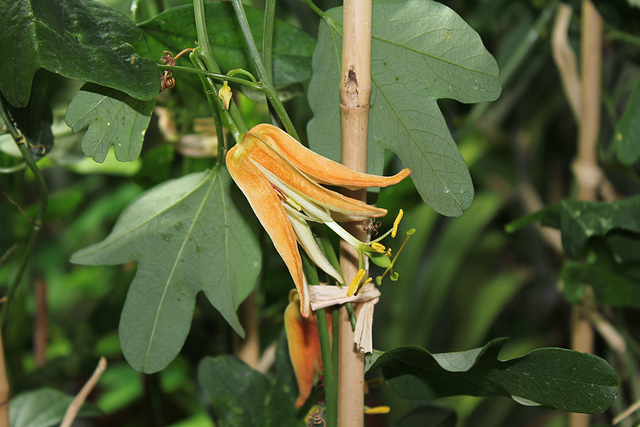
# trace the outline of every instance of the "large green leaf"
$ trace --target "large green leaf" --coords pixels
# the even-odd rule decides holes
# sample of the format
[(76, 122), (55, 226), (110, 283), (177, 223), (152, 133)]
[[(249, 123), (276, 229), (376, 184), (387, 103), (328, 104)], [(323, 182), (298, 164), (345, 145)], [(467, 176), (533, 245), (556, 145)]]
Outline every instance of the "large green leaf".
[(226, 169), (215, 168), (211, 171), (193, 174), (161, 184), (145, 193), (128, 207), (119, 218), (110, 235), (103, 241), (76, 253), (71, 257), (71, 262), (91, 265), (118, 264), (134, 261), (139, 261), (137, 273), (130, 287), (121, 317), (120, 338), (125, 357), (135, 369), (149, 373), (163, 369), (179, 352), (187, 336), (194, 308), (196, 294), (201, 291), (239, 334), (243, 335), (235, 310), (253, 289), (261, 266), (260, 252), (256, 237), (241, 214), (249, 210), (242, 197), (232, 198), (230, 191), (231, 180)]
[(380, 368), (391, 389), (401, 397), (411, 399), (430, 399), (458, 395), (489, 396), (506, 396), (526, 405), (541, 405), (566, 411), (586, 413), (598, 413), (606, 410), (616, 397), (618, 380), (615, 371), (602, 359), (594, 355), (556, 348), (537, 349), (521, 357), (501, 362), (497, 356), (506, 339), (498, 339), (490, 342), (483, 347), (463, 352), (435, 354), (416, 346), (400, 347), (381, 354), (373, 354), (367, 362), (367, 371)]
[[(47, 388), (43, 388), (37, 390), (24, 393), (14, 397), (11, 399), (9, 409), (9, 419), (11, 427), (47, 427), (58, 425), (62, 420), (69, 405), (74, 398), (56, 390)], [(84, 404), (78, 413), (78, 417), (95, 416), (102, 415), (99, 409), (92, 405)]]
[(95, 83), (121, 90), (134, 98), (149, 100), (156, 97), (160, 88), (159, 73), (154, 61), (139, 57), (132, 45), (139, 39), (139, 33), (134, 24), (124, 15), (98, 2), (89, 0), (0, 0), (0, 26), (3, 30), (3, 35), (0, 39), (0, 51), (4, 55), (3, 70), (0, 74), (0, 90), (8, 101), (15, 106), (24, 107), (29, 99), (33, 76), (38, 69), (43, 68), (66, 77)]
[(298, 426), (302, 425), (302, 421), (296, 418), (297, 412), (295, 405), (297, 387), (286, 349), (286, 341), (281, 339), (278, 348), (276, 359), (276, 375), (273, 380), (259, 372), (252, 369), (234, 356), (225, 355), (214, 358), (206, 358), (201, 361), (198, 367), (198, 382), (210, 400), (213, 411), (220, 426), (236, 426), (241, 427), (250, 426), (279, 427)]
[[(594, 237), (603, 237), (614, 230), (630, 232), (634, 234), (640, 233), (640, 217), (638, 213), (640, 209), (640, 195), (611, 202), (594, 202), (574, 200), (564, 200), (542, 210), (519, 219), (507, 225), (507, 231), (514, 231), (527, 224), (538, 221), (544, 225), (559, 229), (562, 234), (562, 241), (564, 249), (570, 257), (575, 259), (585, 256), (589, 240)], [(616, 238), (608, 240), (615, 254)], [(626, 257), (622, 251), (619, 256)]]
[(133, 98), (123, 92), (94, 84), (88, 83), (83, 86), (74, 97), (68, 107), (65, 120), (75, 133), (88, 126), (88, 130), (83, 137), (81, 145), (85, 155), (100, 163), (106, 159), (110, 146), (114, 145), (115, 156), (118, 161), (132, 161), (138, 158), (142, 148), (143, 139), (155, 105), (155, 100), (144, 101)]
[[(640, 308), (640, 282), (638, 276), (629, 275), (623, 265), (614, 265), (603, 256), (590, 262), (580, 262), (570, 261), (566, 262), (562, 269), (563, 291), (568, 301), (572, 303), (580, 303), (583, 299), (587, 285), (593, 291), (594, 297), (598, 303), (612, 306)], [(635, 266), (637, 271), (637, 262)]]
[[(186, 5), (169, 9), (140, 25), (143, 35), (142, 40), (137, 46), (141, 54), (159, 60), (165, 50), (169, 50), (176, 54), (186, 48), (194, 47), (197, 38), (192, 5)], [(274, 31), (273, 56), (274, 84), (280, 86), (308, 80), (311, 75), (311, 56), (316, 42), (307, 33), (281, 20), (276, 20)], [(230, 2), (206, 2), (205, 7), (206, 23), (212, 49), (219, 66), (223, 72), (239, 68), (250, 69), (250, 65), (248, 50)], [(264, 19), (263, 12), (245, 5), (245, 11), (257, 45), (261, 50)]]
[[(450, 9), (438, 2), (426, 0), (377, 0), (373, 6), (372, 79), (371, 108), (369, 126), (368, 171), (377, 174), (382, 172), (385, 148), (392, 149), (412, 172), (412, 178), (423, 200), (436, 211), (445, 215), (457, 216), (472, 203), (474, 190), (467, 167), (451, 136), (437, 103), (439, 98), (451, 98), (467, 104), (497, 99), (501, 90), (496, 61), (483, 46), (478, 34)], [(320, 28), (318, 45), (313, 57), (313, 75), (309, 89), (309, 99), (314, 115), (308, 126), (310, 145), (316, 151), (335, 160), (340, 160), (340, 74), (341, 36), (323, 23)], [(336, 8), (326, 12), (339, 24), (342, 19), (342, 8)]]
[(637, 119), (640, 117), (640, 78), (638, 78), (636, 84), (630, 97), (623, 115), (615, 131), (613, 144), (619, 161), (624, 164), (630, 165), (636, 162), (640, 157), (640, 144), (637, 143), (640, 138), (640, 120)]

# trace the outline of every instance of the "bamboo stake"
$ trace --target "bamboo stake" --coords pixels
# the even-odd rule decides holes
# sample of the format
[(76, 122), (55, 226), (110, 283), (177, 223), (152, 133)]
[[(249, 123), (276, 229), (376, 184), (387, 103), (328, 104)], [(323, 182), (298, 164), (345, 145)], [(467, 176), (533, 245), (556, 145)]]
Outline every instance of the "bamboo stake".
[[(367, 163), (367, 134), (371, 85), (371, 49), (372, 5), (371, 0), (345, 0), (343, 10), (342, 78), (340, 87), (342, 127), (342, 163), (355, 170), (366, 171)], [(364, 355), (357, 350), (354, 344), (352, 327), (346, 309), (342, 307), (339, 313), (339, 368), (338, 391), (338, 426), (364, 426)], [(341, 248), (341, 266), (345, 279), (349, 282), (358, 271), (358, 255), (353, 249), (343, 244)], [(345, 228), (361, 240), (367, 237), (361, 223), (350, 223)], [(366, 200), (366, 191), (344, 191), (350, 197)]]
[[(591, 1), (583, 0), (582, 4), (581, 79), (581, 103), (578, 142), (578, 153), (573, 165), (573, 172), (577, 182), (579, 199), (588, 201), (596, 200), (598, 186), (602, 178), (602, 172), (597, 163), (597, 142), (600, 124), (600, 111), (601, 101), (600, 96), (602, 56), (602, 20)], [(588, 316), (588, 312), (592, 303), (588, 299), (580, 306), (573, 307), (572, 317), (572, 348), (577, 351), (593, 353), (594, 332)], [(570, 427), (585, 427), (589, 425), (590, 419), (589, 415), (571, 413), (570, 418)]]

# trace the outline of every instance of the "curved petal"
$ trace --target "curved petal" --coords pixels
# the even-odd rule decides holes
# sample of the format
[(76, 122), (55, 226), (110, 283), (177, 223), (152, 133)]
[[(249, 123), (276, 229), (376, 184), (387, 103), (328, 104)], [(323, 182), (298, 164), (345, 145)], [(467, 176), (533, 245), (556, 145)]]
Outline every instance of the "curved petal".
[(255, 214), (273, 242), (276, 249), (285, 263), (292, 277), (301, 300), (300, 308), (302, 316), (306, 318), (310, 315), (310, 304), (302, 267), (302, 262), (298, 248), (295, 233), (290, 223), (279, 196), (272, 185), (249, 159), (247, 149), (244, 144), (238, 144), (229, 151), (226, 157), (226, 163), (230, 174), (249, 202)]
[(259, 137), (292, 163), (296, 167), (318, 183), (339, 186), (350, 189), (359, 189), (371, 187), (385, 187), (399, 182), (412, 172), (408, 169), (404, 169), (397, 174), (389, 177), (380, 176), (357, 172), (341, 164), (324, 157), (307, 148), (284, 131), (270, 124), (260, 124), (252, 128), (249, 132)]
[(300, 316), (299, 305), (299, 301), (294, 295), (289, 299), (291, 300), (285, 311), (284, 318), (285, 329), (287, 337), (289, 353), (299, 390), (299, 395), (295, 404), (297, 408), (302, 407), (311, 393), (318, 371), (316, 364), (319, 350), (319, 341), (316, 321), (314, 316), (306, 320)]
[(338, 220), (357, 220), (383, 216), (387, 213), (386, 209), (375, 207), (325, 188), (313, 181), (299, 170), (285, 158), (269, 145), (251, 133), (247, 133), (244, 140), (251, 139), (249, 148), (251, 160), (272, 174), (280, 183), (284, 183), (287, 187), (297, 192), (317, 204), (326, 208), (331, 211), (343, 215)]

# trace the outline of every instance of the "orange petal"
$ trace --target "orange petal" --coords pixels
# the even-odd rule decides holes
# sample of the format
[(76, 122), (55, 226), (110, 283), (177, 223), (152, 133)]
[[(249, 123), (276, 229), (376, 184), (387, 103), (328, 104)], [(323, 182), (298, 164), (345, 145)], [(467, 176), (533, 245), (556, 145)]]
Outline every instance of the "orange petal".
[(270, 172), (292, 189), (303, 195), (317, 204), (322, 206), (337, 214), (335, 220), (356, 220), (384, 216), (388, 210), (369, 205), (358, 200), (350, 198), (331, 190), (325, 188), (310, 179), (299, 171), (296, 167), (258, 136), (250, 132), (245, 137), (243, 144), (247, 141), (247, 149), (250, 153), (250, 159)]
[(226, 157), (227, 168), (234, 181), (245, 195), (258, 219), (271, 238), (276, 249), (285, 263), (292, 277), (301, 300), (301, 313), (306, 318), (310, 313), (310, 302), (307, 296), (306, 287), (302, 266), (302, 261), (298, 249), (296, 237), (279, 197), (271, 184), (249, 159), (246, 145), (238, 144), (229, 151)]
[(284, 319), (285, 327), (288, 343), (289, 352), (299, 390), (299, 395), (295, 404), (297, 408), (302, 407), (311, 393), (318, 370), (316, 367), (316, 361), (319, 355), (319, 341), (316, 321), (314, 315), (305, 320), (300, 314), (299, 306), (300, 302), (294, 293), (290, 298), (290, 303), (285, 310)]
[(358, 189), (372, 187), (385, 187), (399, 182), (412, 172), (408, 169), (404, 169), (394, 176), (386, 177), (357, 172), (341, 164), (326, 158), (308, 149), (284, 131), (270, 124), (260, 124), (248, 131), (260, 137), (285, 157), (295, 166), (314, 180), (323, 184), (339, 186), (350, 189)]

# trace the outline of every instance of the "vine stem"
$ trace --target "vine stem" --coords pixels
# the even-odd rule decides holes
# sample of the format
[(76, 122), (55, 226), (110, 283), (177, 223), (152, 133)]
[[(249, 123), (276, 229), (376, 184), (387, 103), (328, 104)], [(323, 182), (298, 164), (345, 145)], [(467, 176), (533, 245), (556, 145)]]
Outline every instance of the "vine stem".
[[(343, 10), (343, 36), (341, 82), (340, 86), (341, 108), (342, 163), (356, 171), (367, 172), (367, 135), (371, 88), (371, 46), (372, 24), (372, 0), (345, 0)], [(354, 336), (349, 314), (346, 307), (341, 307), (339, 313), (339, 369), (338, 426), (364, 426), (364, 354), (359, 351), (354, 344)], [(359, 270), (358, 254), (351, 246), (341, 242), (341, 269), (348, 284)], [(368, 237), (361, 223), (354, 222), (346, 224), (345, 228), (361, 241), (366, 241)], [(344, 191), (349, 196), (366, 202), (366, 189), (357, 191)], [(354, 306), (357, 315), (360, 304)]]
[[(602, 173), (597, 163), (597, 142), (600, 126), (602, 47), (602, 20), (594, 6), (589, 0), (583, 0), (582, 5), (581, 68), (582, 72), (581, 85), (581, 106), (579, 114), (578, 151), (577, 156), (573, 164), (573, 172), (576, 179), (578, 190), (578, 198), (582, 200), (597, 200), (597, 189), (601, 181)], [(582, 352), (593, 353), (594, 332), (588, 314), (593, 302), (586, 298), (581, 305), (574, 306), (572, 310), (572, 349)], [(589, 415), (571, 413), (569, 420), (570, 427), (585, 427), (589, 425), (590, 419)]]
[(48, 190), (44, 179), (34, 160), (31, 152), (27, 144), (24, 139), (15, 128), (12, 120), (1, 99), (0, 100), (0, 112), (9, 132), (16, 143), (20, 151), (27, 166), (33, 174), (40, 193), (40, 205), (28, 237), (25, 246), (18, 268), (8, 290), (7, 296), (0, 315), (0, 327), (4, 329), (7, 319), (10, 305), (13, 299), (27, 265), (31, 253), (34, 247), (38, 232), (42, 226), (48, 203)]
[(0, 96), (0, 112), (8, 131), (14, 140), (20, 150), (26, 164), (32, 172), (36, 181), (40, 194), (40, 205), (29, 234), (18, 268), (12, 281), (9, 287), (8, 293), (0, 315), (0, 426), (9, 426), (9, 420), (8, 407), (10, 391), (10, 387), (7, 376), (2, 339), (2, 330), (5, 326), (7, 321), (10, 304), (20, 283), (36, 241), (37, 235), (42, 225), (46, 211), (48, 199), (48, 193), (46, 184), (42, 175), (34, 160), (31, 152), (24, 139), (17, 131), (9, 114), (4, 105), (2, 98)]
[[(241, 0), (231, 0), (239, 24), (247, 45), (251, 59), (256, 68), (259, 79), (263, 86), (263, 90), (265, 95), (271, 104), (282, 123), (286, 131), (293, 137), (299, 140), (299, 137), (292, 122), (279, 98), (271, 80), (271, 75), (265, 66), (256, 44), (247, 19), (243, 4)], [(265, 59), (270, 60), (271, 56), (271, 51), (265, 55)], [(271, 45), (268, 49), (272, 49)]]

